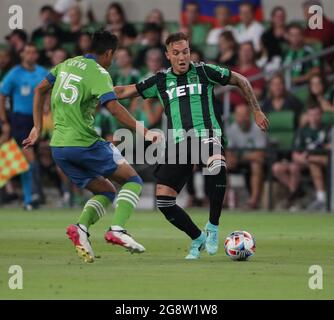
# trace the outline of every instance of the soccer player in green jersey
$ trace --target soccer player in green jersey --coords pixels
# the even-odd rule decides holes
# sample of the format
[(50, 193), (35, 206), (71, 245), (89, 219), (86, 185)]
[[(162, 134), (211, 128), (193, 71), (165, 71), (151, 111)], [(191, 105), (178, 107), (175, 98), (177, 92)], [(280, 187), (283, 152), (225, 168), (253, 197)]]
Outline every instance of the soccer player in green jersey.
[[(167, 125), (172, 133), (172, 140), (168, 137), (165, 151), (166, 161), (158, 166), (156, 171), (157, 183), (156, 192), (157, 206), (169, 222), (187, 234), (192, 240), (190, 251), (186, 258), (195, 259), (199, 258), (201, 250), (205, 248), (209, 254), (215, 254), (218, 249), (218, 227), (226, 185), (226, 165), (223, 147), (225, 143), (222, 134), (222, 126), (220, 118), (216, 113), (214, 106), (214, 96), (213, 89), (215, 84), (226, 85), (234, 85), (240, 88), (253, 112), (256, 123), (263, 130), (268, 129), (268, 120), (262, 112), (248, 80), (241, 75), (221, 67), (203, 63), (195, 64), (190, 61), (190, 53), (188, 37), (182, 33), (170, 34), (166, 41), (166, 56), (170, 60), (172, 67), (165, 72), (159, 72), (155, 75), (137, 84), (115, 87), (116, 96), (121, 99), (140, 95), (144, 98), (158, 97), (164, 107), (167, 118)], [(199, 164), (205, 169), (211, 181), (210, 186), (210, 209), (209, 220), (203, 233), (183, 209), (176, 204), (176, 198), (192, 171), (194, 164)], [(201, 155), (201, 161), (197, 163), (191, 159), (194, 152)], [(176, 153), (168, 152), (177, 144)], [(180, 158), (187, 159), (183, 163)], [(192, 131), (193, 136), (187, 134)]]
[(94, 54), (75, 57), (67, 60), (53, 68), (45, 80), (41, 82), (35, 91), (34, 104), (34, 127), (29, 136), (24, 142), (25, 147), (29, 147), (35, 144), (40, 134), (42, 127), (42, 103), (48, 90), (52, 89), (51, 104), (55, 130), (50, 143), (53, 157), (56, 163), (76, 186), (90, 190), (94, 195), (85, 205), (83, 211), (76, 224), (70, 225), (67, 229), (67, 234), (74, 244), (78, 255), (86, 262), (94, 262), (94, 254), (88, 239), (89, 235), (88, 231), (89, 227), (105, 215), (107, 208), (115, 199), (115, 188), (110, 180), (115, 181), (122, 186), (116, 199), (116, 207), (112, 225), (105, 235), (106, 241), (110, 243), (120, 245), (132, 252), (144, 252), (145, 248), (134, 240), (125, 230), (125, 225), (137, 204), (142, 187), (142, 180), (135, 171), (120, 154), (116, 147), (101, 138), (94, 129), (94, 113), (98, 102), (107, 108), (115, 118), (129, 128), (135, 130), (137, 126), (146, 139), (152, 141), (157, 138), (157, 134), (149, 131), (134, 119), (123, 106), (118, 103), (113, 88), (112, 80), (105, 68), (110, 66), (112, 58), (117, 46), (117, 37), (106, 31), (99, 31), (93, 35), (93, 42)]

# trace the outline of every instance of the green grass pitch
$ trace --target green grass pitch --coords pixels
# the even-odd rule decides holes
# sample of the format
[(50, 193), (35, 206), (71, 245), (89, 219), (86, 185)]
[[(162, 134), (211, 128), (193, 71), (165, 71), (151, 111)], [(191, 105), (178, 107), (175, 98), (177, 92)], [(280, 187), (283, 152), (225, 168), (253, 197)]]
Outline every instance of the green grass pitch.
[[(167, 223), (159, 212), (136, 212), (127, 226), (131, 234), (146, 247), (147, 252), (141, 255), (131, 255), (122, 248), (106, 244), (103, 239), (104, 232), (111, 220), (108, 216), (91, 228), (92, 242), (96, 254), (102, 256), (92, 264), (85, 264), (76, 256), (72, 243), (65, 237), (65, 227), (76, 220), (80, 211), (72, 210), (47, 210), (32, 212), (25, 212), (21, 210), (0, 209), (0, 299), (334, 299), (334, 216), (329, 214), (307, 214), (231, 212), (223, 213), (220, 238), (221, 246), (218, 255), (210, 257), (204, 252), (198, 261), (184, 261), (189, 242), (185, 235)], [(249, 262), (233, 262), (224, 254), (223, 243), (226, 234), (241, 228), (252, 233), (257, 241), (257, 252)], [(23, 290), (11, 290), (8, 286), (9, 277), (8, 270), (11, 265), (20, 265), (23, 269)], [(308, 272), (310, 265), (320, 265), (323, 270), (323, 290), (309, 290), (308, 281), (311, 276)], [(190, 211), (193, 219), (203, 227), (207, 219), (207, 211)]]

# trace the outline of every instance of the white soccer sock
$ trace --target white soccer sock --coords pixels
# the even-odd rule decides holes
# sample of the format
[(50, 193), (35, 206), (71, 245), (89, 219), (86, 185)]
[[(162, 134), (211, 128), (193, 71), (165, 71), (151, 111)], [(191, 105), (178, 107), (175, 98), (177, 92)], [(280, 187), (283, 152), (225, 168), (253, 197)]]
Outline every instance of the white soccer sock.
[(325, 202), (326, 200), (326, 195), (325, 191), (318, 191), (317, 190), (316, 195), (317, 200), (321, 202)]

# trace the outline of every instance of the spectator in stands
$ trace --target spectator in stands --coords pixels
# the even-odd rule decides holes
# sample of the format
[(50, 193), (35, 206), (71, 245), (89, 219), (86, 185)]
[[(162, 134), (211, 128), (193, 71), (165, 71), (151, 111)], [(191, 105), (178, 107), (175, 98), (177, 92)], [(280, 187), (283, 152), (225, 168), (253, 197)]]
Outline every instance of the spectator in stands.
[(235, 67), (237, 64), (237, 59), (238, 45), (231, 31), (226, 31), (221, 34), (219, 38), (219, 52), (218, 56), (216, 60), (219, 65), (230, 67)]
[(169, 32), (166, 27), (165, 22), (165, 20), (162, 12), (158, 9), (152, 9), (148, 14), (145, 20), (145, 23), (154, 23), (161, 27), (162, 31), (161, 40), (162, 38), (162, 43), (165, 43), (165, 41), (167, 38), (169, 34)]
[(191, 43), (193, 46), (200, 47), (204, 45), (206, 41), (208, 33), (211, 27), (211, 25), (207, 23), (202, 23), (200, 20), (200, 8), (199, 3), (195, 1), (191, 1), (186, 3), (185, 10), (185, 22), (184, 27), (188, 28), (191, 35)]
[(137, 32), (135, 28), (131, 25), (127, 24), (121, 28), (121, 35), (119, 39), (120, 43), (121, 46), (125, 47), (129, 47), (133, 46), (136, 42), (137, 36)]
[(269, 79), (272, 74), (276, 72), (281, 68), (282, 60), (281, 56), (279, 55), (281, 54), (280, 50), (276, 51), (272, 51), (275, 49), (271, 44), (266, 42), (267, 41), (262, 35), (260, 42), (260, 51), (258, 55), (258, 58), (256, 62), (257, 66), (262, 69), (263, 72), (266, 73), (266, 79)]
[(231, 24), (231, 15), (230, 10), (227, 6), (221, 5), (217, 5), (215, 9), (215, 17), (216, 23), (214, 28), (210, 30), (210, 31), (207, 38), (207, 44), (210, 45), (218, 45), (219, 43), (221, 32), (230, 31), (234, 30)]
[(92, 7), (92, 0), (56, 0), (54, 5), (54, 9), (57, 14), (58, 18), (59, 21), (60, 19), (65, 23), (69, 23), (70, 19), (68, 13), (71, 7), (75, 6), (79, 6), (82, 13), (83, 21), (84, 24), (91, 23), (95, 21), (95, 19)]
[(282, 56), (283, 52), (284, 46), (287, 46), (286, 35), (287, 30), (286, 23), (286, 12), (284, 8), (280, 6), (276, 6), (278, 7), (274, 7), (271, 13), (271, 25), (269, 29), (263, 33), (262, 37), (262, 41), (268, 51)]
[[(238, 58), (238, 62), (237, 67), (233, 68), (233, 70), (243, 75), (248, 78), (257, 75), (261, 74), (261, 69), (256, 66), (255, 60), (256, 54), (252, 42), (246, 42), (239, 45)], [(265, 82), (263, 78), (261, 78), (251, 82), (253, 89), (257, 99), (261, 99), (263, 95), (265, 87)], [(235, 106), (242, 103), (246, 102), (243, 96), (241, 96), (235, 89), (231, 93), (231, 103)]]
[(52, 7), (53, 6), (46, 5), (41, 7), (40, 12), (40, 19), (41, 23), (40, 27), (39, 27), (32, 32), (32, 34), (31, 41), (36, 45), (38, 49), (41, 49), (43, 45), (43, 39), (45, 34), (50, 28), (54, 28), (54, 32), (57, 33), (59, 38), (63, 36), (63, 32), (61, 29), (57, 24), (56, 13)]
[[(152, 128), (160, 126), (161, 119), (163, 112), (163, 107), (158, 99), (145, 99), (141, 110), (136, 109), (138, 114), (138, 110), (139, 111), (138, 118), (144, 121), (145, 127)], [(148, 73), (142, 78), (147, 78), (151, 76), (164, 69), (164, 61), (163, 56), (160, 50), (153, 48), (147, 52), (145, 61), (148, 68)]]
[(68, 59), (68, 54), (66, 50), (62, 48), (57, 48), (53, 53), (51, 57), (51, 62), (52, 66), (55, 66), (61, 63), (67, 59)]
[[(300, 25), (296, 24), (291, 24), (288, 28), (288, 39), (289, 47), (284, 59), (283, 64), (288, 65), (297, 59), (305, 58), (314, 54), (314, 50), (310, 46), (305, 45), (303, 33), (304, 33), (303, 29)], [(292, 85), (301, 85), (307, 83), (312, 75), (320, 72), (320, 64), (317, 58), (304, 62), (295, 63), (289, 72), (292, 79)]]
[[(137, 69), (142, 68), (145, 64), (145, 59), (147, 51), (151, 49), (152, 48), (156, 48), (160, 50), (164, 57), (165, 57), (165, 48), (161, 41), (161, 34), (162, 30), (161, 27), (153, 23), (149, 23), (144, 26), (144, 28), (142, 34), (142, 44), (145, 46), (139, 51), (134, 64)], [(166, 58), (164, 58), (164, 66), (169, 66), (168, 62)]]
[(76, 55), (83, 55), (87, 54), (91, 52), (92, 40), (91, 34), (87, 32), (82, 32), (79, 37), (77, 44), (76, 53)]
[(323, 112), (334, 112), (334, 88), (330, 89), (328, 85), (325, 77), (319, 74), (314, 74), (316, 75), (312, 75), (309, 81), (309, 90), (310, 94), (309, 96), (307, 105), (319, 105)]
[(313, 211), (326, 210), (326, 193), (324, 169), (326, 169), (328, 164), (328, 155), (323, 152), (330, 149), (328, 130), (322, 123), (322, 109), (318, 106), (314, 106), (309, 108), (307, 112), (308, 124), (298, 131), (295, 141), (294, 151), (292, 157), (292, 163), (282, 162), (274, 164), (273, 169), (273, 173), (274, 175), (282, 185), (288, 188), (290, 194), (289, 199), (294, 201), (298, 195), (298, 188), (300, 183), (301, 171), (304, 167), (310, 170), (311, 177), (316, 190), (316, 199), (308, 205), (307, 209)]
[[(22, 63), (13, 68), (5, 77), (2, 84), (0, 94), (0, 112), (2, 125), (2, 129), (11, 129), (11, 134), (20, 147), (22, 142), (29, 134), (33, 126), (33, 118), (32, 116), (34, 89), (47, 75), (48, 71), (36, 64), (38, 57), (38, 52), (36, 47), (32, 43), (25, 45), (21, 55), (22, 59)], [(24, 193), (24, 208), (30, 210), (34, 208), (33, 195), (39, 196), (33, 190), (37, 185), (33, 183), (33, 176), (38, 176), (34, 152), (32, 148), (27, 149), (23, 149), (23, 153), (30, 164), (30, 169), (21, 175), (21, 179)], [(8, 121), (6, 115), (5, 106), (7, 97), (12, 99), (12, 110)]]
[[(123, 85), (127, 85), (139, 82), (140, 76), (139, 71), (133, 67), (133, 56), (129, 48), (124, 47), (120, 47), (116, 52), (116, 57), (115, 61), (118, 68), (117, 73), (113, 77), (113, 81), (115, 86)], [(130, 99), (123, 99), (119, 102), (131, 112), (132, 112), (137, 108), (138, 98), (134, 98)], [(116, 129), (122, 127), (117, 121), (115, 118), (113, 127)]]
[(44, 32), (43, 45), (43, 49), (39, 51), (39, 58), (38, 63), (44, 67), (49, 69), (52, 65), (51, 59), (54, 53), (60, 46), (58, 35), (56, 31), (52, 28), (49, 29)]
[(202, 51), (201, 51), (196, 48), (191, 48), (190, 60), (195, 63), (199, 63), (203, 61), (204, 57)]
[(77, 43), (81, 34), (81, 31), (83, 27), (82, 14), (81, 10), (79, 6), (75, 5), (68, 9), (67, 16), (68, 14), (69, 21), (68, 30), (66, 34), (66, 37), (65, 42), (72, 43)]
[(26, 43), (27, 43), (28, 37), (27, 33), (22, 29), (14, 29), (10, 34), (6, 36), (6, 40), (8, 41), (10, 48), (10, 52), (14, 65), (19, 64), (20, 64), (21, 60), (21, 56), (20, 55)]
[(251, 119), (248, 106), (244, 104), (236, 106), (235, 115), (235, 121), (226, 131), (229, 149), (226, 153), (226, 157), (228, 165), (228, 169), (233, 172), (242, 169), (246, 169), (247, 175), (246, 173), (247, 186), (249, 187), (250, 195), (245, 207), (248, 209), (254, 209), (258, 208), (264, 179), (264, 162), (265, 154), (264, 150), (267, 145), (267, 140), (265, 135), (255, 124)]
[(238, 43), (242, 43), (251, 41), (253, 44), (255, 50), (258, 51), (260, 50), (260, 39), (264, 31), (262, 24), (256, 21), (254, 15), (254, 8), (252, 4), (247, 2), (239, 4), (239, 9), (240, 23), (234, 27), (234, 35)]
[(268, 87), (269, 88), (267, 97), (263, 100), (262, 108), (264, 113), (276, 112), (285, 111), (292, 111), (294, 114), (294, 128), (297, 129), (299, 125), (299, 119), (303, 110), (303, 105), (299, 99), (298, 99), (289, 92), (287, 90), (285, 86), (284, 78), (281, 74), (277, 74), (270, 79)]
[(13, 62), (11, 58), (10, 51), (7, 49), (1, 49), (0, 52), (0, 82), (1, 84), (2, 80), (7, 73), (13, 66)]
[(304, 14), (305, 20), (307, 24), (305, 31), (304, 30), (305, 43), (310, 44), (318, 43), (320, 42), (324, 47), (328, 47), (334, 45), (334, 22), (328, 19), (324, 13), (322, 16), (322, 28), (318, 29), (319, 28), (309, 28), (308, 22), (314, 13), (315, 12), (310, 12), (310, 7), (314, 5), (318, 6), (323, 7), (320, 1), (316, 0), (308, 0), (303, 3)]
[(121, 4), (117, 2), (114, 2), (109, 5), (107, 12), (106, 19), (106, 29), (119, 37), (121, 36), (122, 29), (125, 25), (129, 28), (133, 28), (134, 29), (133, 25), (132, 25), (127, 22), (125, 13), (123, 8)]

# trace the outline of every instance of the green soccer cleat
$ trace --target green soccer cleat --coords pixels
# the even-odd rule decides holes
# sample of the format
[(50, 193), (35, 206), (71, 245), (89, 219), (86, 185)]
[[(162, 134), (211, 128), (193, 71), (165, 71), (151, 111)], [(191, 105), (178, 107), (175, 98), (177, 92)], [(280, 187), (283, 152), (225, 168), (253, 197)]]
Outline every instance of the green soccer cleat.
[(205, 247), (206, 237), (205, 233), (202, 232), (202, 233), (197, 239), (193, 240), (191, 244), (189, 254), (184, 259), (191, 260), (199, 259), (200, 255), (200, 253)]
[(219, 239), (218, 226), (214, 225), (209, 222), (208, 222), (205, 227), (205, 232), (207, 236), (205, 244), (205, 248), (209, 255), (214, 255), (217, 253), (219, 245)]

